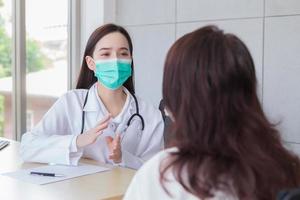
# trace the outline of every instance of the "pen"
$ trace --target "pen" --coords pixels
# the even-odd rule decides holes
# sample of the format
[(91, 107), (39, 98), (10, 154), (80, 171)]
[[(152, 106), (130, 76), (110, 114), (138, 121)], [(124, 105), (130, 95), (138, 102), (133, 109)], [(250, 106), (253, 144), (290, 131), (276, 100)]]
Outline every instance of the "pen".
[(65, 175), (52, 173), (38, 172), (30, 172), (31, 175), (38, 175), (43, 176), (58, 177), (62, 177)]
[(8, 146), (9, 145), (9, 141), (6, 141), (0, 140), (0, 150), (1, 150)]

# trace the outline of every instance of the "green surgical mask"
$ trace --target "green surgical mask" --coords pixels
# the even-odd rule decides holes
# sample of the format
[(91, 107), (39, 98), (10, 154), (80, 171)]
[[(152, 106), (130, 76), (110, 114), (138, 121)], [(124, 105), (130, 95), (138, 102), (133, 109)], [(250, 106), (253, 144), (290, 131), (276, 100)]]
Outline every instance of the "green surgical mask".
[(100, 83), (102, 84), (109, 89), (113, 90), (117, 89), (122, 86), (125, 81), (130, 77), (132, 73), (131, 64), (132, 60), (130, 59), (109, 59), (105, 60), (99, 60), (95, 61), (96, 67), (95, 71), (95, 75)]

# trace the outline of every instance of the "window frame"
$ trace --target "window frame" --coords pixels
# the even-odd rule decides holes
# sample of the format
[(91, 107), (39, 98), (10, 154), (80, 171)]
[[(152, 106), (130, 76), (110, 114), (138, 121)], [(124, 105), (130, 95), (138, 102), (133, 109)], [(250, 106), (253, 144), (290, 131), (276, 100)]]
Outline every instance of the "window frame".
[[(26, 37), (25, 18), (26, 14), (25, 12), (26, 0), (12, 0), (12, 70), (13, 85), (12, 90), (12, 109), (13, 139), (19, 141), (21, 140), (22, 134), (26, 132), (26, 88)], [(68, 75), (67, 80), (68, 90), (74, 88), (75, 84), (76, 77), (79, 69), (78, 64), (80, 61), (80, 44), (81, 40), (80, 21), (81, 23), (80, 16), (81, 10), (80, 8), (81, 0), (68, 0), (68, 67)]]

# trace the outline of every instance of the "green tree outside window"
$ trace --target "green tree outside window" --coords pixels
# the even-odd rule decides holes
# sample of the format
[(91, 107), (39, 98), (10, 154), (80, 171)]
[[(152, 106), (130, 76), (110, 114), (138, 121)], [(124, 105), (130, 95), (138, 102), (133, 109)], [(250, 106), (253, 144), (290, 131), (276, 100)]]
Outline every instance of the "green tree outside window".
[[(5, 28), (5, 21), (0, 11), (0, 79), (4, 77), (11, 77), (12, 51), (12, 46), (11, 48), (12, 41), (11, 37), (6, 33)], [(26, 39), (26, 67), (27, 65), (26, 71), (27, 73), (31, 72), (35, 72), (46, 68), (46, 66), (50, 66), (51, 62), (49, 58), (41, 51), (41, 46), (39, 42), (32, 39)], [(3, 134), (4, 122), (4, 96), (0, 96), (0, 136), (4, 135)], [(0, 10), (4, 5), (3, 0), (0, 0)]]

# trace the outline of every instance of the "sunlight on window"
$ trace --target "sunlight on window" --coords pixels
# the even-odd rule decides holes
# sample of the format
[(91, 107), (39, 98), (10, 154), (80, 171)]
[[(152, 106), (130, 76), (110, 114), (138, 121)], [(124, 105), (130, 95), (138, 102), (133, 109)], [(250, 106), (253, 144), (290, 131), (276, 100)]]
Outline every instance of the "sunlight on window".
[(67, 32), (68, 24), (68, 0), (53, 0), (49, 1), (31, 0), (26, 0), (26, 51), (27, 55), (26, 62), (27, 66), (26, 70), (27, 74), (26, 76), (27, 110), (31, 112), (30, 123), (27, 117), (27, 124), (36, 124), (52, 105), (56, 100), (60, 96), (67, 91), (67, 46), (68, 36)]
[(0, 137), (4, 137), (12, 139), (13, 138), (12, 121), (12, 80), (11, 76), (12, 68), (12, 26), (12, 17), (11, 10), (12, 0), (0, 0)]

